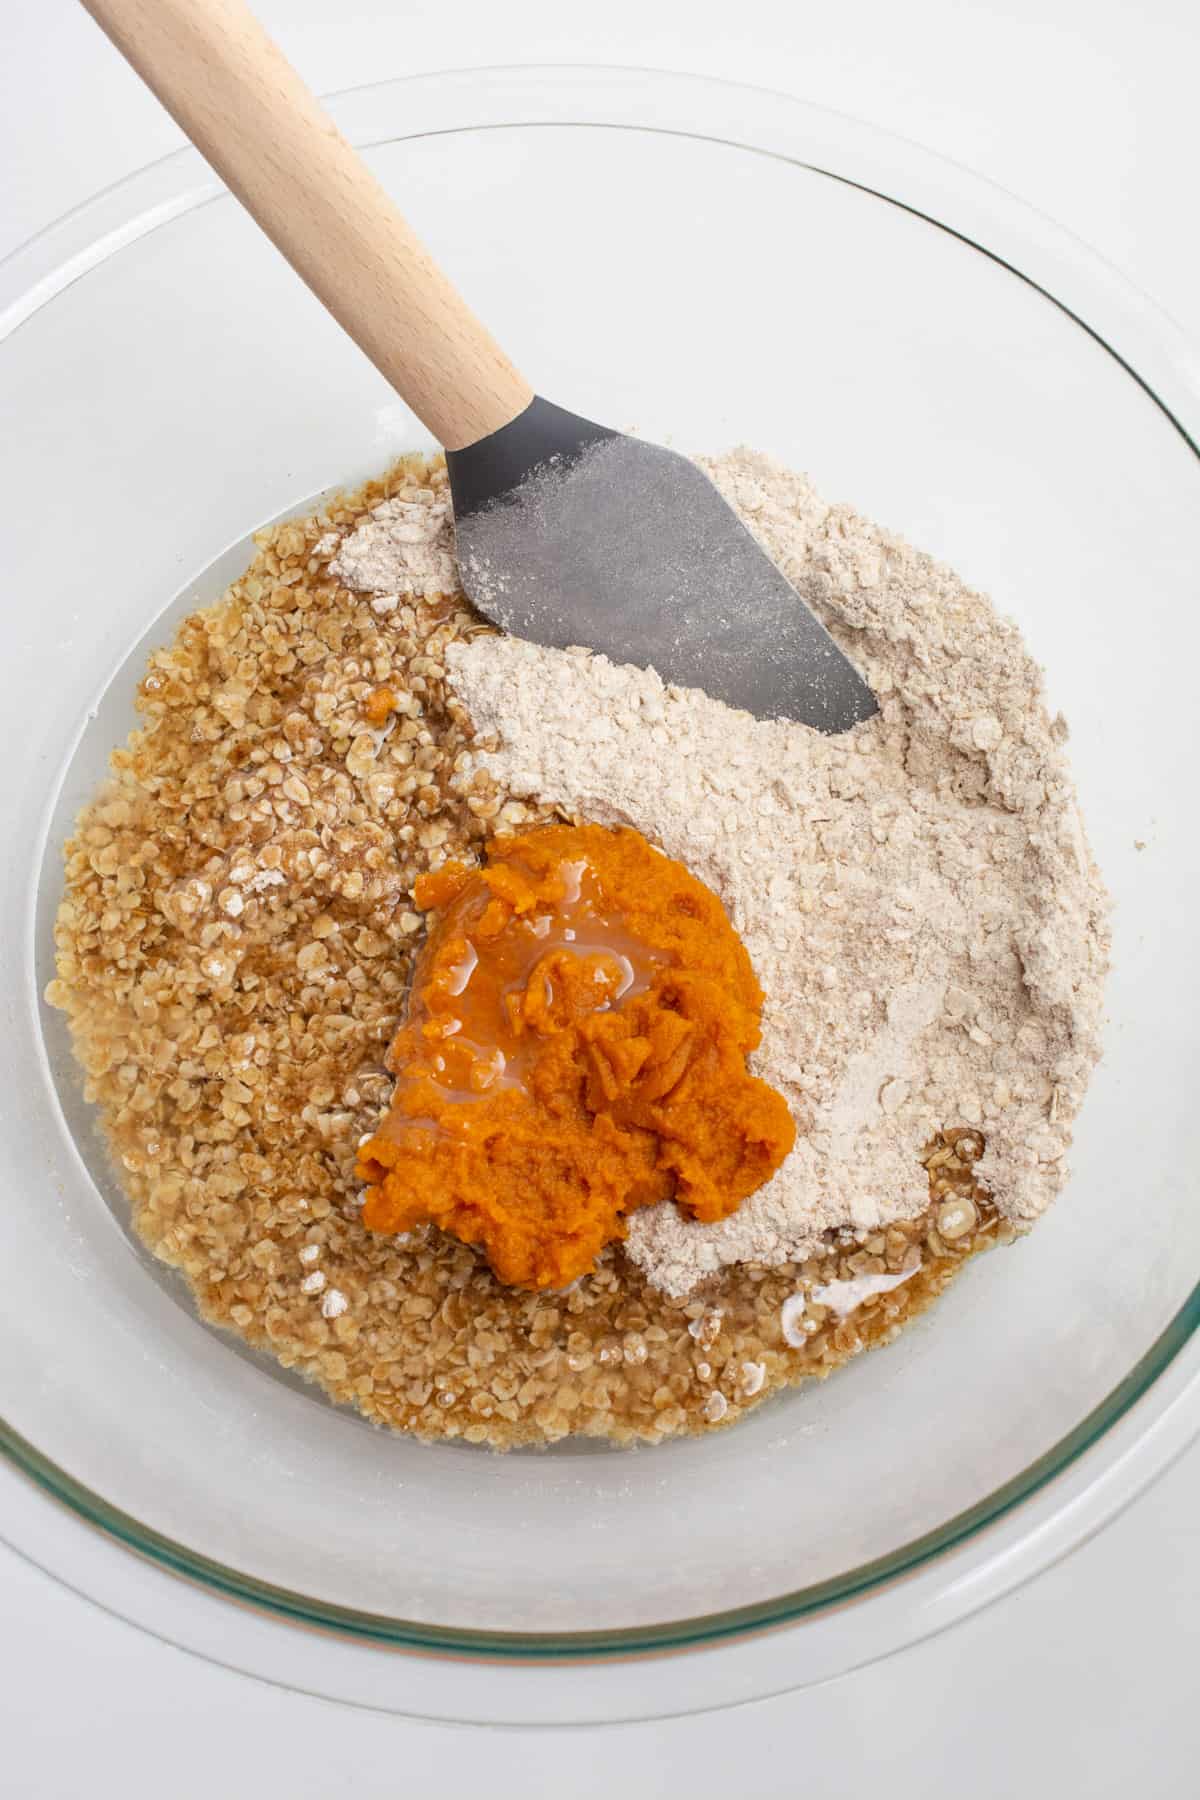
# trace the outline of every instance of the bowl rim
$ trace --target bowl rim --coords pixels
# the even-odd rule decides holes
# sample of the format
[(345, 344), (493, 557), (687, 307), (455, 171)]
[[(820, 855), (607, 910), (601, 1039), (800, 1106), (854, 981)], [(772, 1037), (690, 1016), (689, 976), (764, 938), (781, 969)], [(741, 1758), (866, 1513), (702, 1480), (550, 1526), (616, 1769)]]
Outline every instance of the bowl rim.
[[(892, 133), (772, 90), (662, 70), (596, 65), (518, 65), (440, 71), (347, 89), (328, 102), (344, 133), (361, 149), (448, 133), (548, 125), (596, 127), (688, 137), (775, 158), (852, 187), (912, 214), (992, 261), (1046, 299), (1096, 342), (1145, 393), (1200, 461), (1200, 360), (1175, 322), (1114, 268), (1047, 216), (980, 176)], [(842, 1575), (745, 1607), (619, 1630), (527, 1634), (432, 1626), (357, 1611), (274, 1586), (204, 1556), (140, 1523), (74, 1478), (0, 1419), (0, 1454), (83, 1520), (161, 1567), (282, 1619), (334, 1632), (358, 1643), (513, 1661), (613, 1659), (714, 1644), (823, 1615), (910, 1578), (1007, 1519), (1075, 1465), (1142, 1401), (1200, 1333), (1200, 1282), (1168, 1325), (1119, 1384), (1068, 1433), (1019, 1475), (926, 1534)], [(136, 240), (227, 192), (194, 150), (184, 148), (155, 161), (81, 203), (0, 260), (0, 342), (77, 280)], [(1161, 1452), (1146, 1461), (1064, 1545), (1069, 1549), (1110, 1517), (1166, 1465)], [(1176, 1428), (1173, 1455), (1200, 1429), (1200, 1364), (1186, 1380), (1184, 1430)], [(1026, 1559), (1001, 1592), (1045, 1566), (1049, 1553)], [(994, 1589), (963, 1600), (958, 1617), (994, 1596)], [(1144, 1404), (1141, 1437), (1152, 1430), (1156, 1419)]]

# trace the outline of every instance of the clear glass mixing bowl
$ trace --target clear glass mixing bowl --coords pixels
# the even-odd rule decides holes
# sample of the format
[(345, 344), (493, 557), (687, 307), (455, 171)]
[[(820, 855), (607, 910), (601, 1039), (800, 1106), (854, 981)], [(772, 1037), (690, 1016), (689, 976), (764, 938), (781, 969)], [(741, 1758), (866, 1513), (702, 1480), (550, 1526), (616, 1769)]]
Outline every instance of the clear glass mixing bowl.
[[(63, 220), (0, 271), (5, 571), (3, 992), (5, 996), (0, 1445), (41, 1487), (151, 1560), (280, 1617), (326, 1628), (322, 1641), (258, 1618), (228, 1634), (229, 1611), (79, 1539), (25, 1483), (4, 1475), (6, 1531), (17, 1545), (112, 1605), (192, 1646), (327, 1692), (450, 1717), (562, 1717), (545, 1670), (502, 1666), (584, 1655), (598, 1659), (581, 1717), (673, 1707), (659, 1661), (628, 1667), (631, 1652), (736, 1640), (766, 1625), (804, 1621), (787, 1634), (688, 1662), (687, 1704), (710, 1704), (828, 1675), (956, 1618), (1079, 1541), (1159, 1467), (1196, 1427), (1200, 1212), (1189, 1126), (1197, 1085), (1195, 750), (1197, 395), (1193, 364), (1167, 324), (1067, 236), (1013, 200), (910, 146), (782, 97), (688, 78), (617, 70), (496, 70), (395, 82), (342, 97), (339, 120), (538, 389), (583, 412), (690, 449), (761, 446), (956, 565), (1019, 620), (1073, 729), (1075, 763), (1095, 850), (1118, 903), (1108, 1051), (1078, 1132), (1070, 1191), (1027, 1243), (979, 1261), (899, 1344), (711, 1439), (617, 1454), (575, 1445), (506, 1458), (392, 1438), (325, 1404), (196, 1319), (172, 1281), (132, 1244), (55, 1016), (42, 1007), (62, 834), (126, 728), (142, 653), (237, 570), (252, 529), (428, 440), (190, 151), (167, 159)], [(467, 1653), (488, 1665), (380, 1658), (368, 1644)]]

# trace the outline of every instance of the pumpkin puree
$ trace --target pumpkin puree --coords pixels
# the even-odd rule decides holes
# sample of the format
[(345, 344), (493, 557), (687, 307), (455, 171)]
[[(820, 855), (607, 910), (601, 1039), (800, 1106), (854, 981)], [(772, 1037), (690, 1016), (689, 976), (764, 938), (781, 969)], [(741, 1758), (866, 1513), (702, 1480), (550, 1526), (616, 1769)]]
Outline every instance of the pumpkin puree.
[(452, 863), (417, 880), (415, 902), (438, 913), (416, 966), (408, 1016), (388, 1052), (396, 1085), (389, 1114), (359, 1154), (359, 1177), (368, 1183), (363, 1222), (374, 1232), (399, 1233), (427, 1220), (483, 1250), (500, 1281), (530, 1288), (561, 1288), (590, 1269), (605, 1243), (622, 1236), (627, 1212), (669, 1198), (706, 1223), (725, 1217), (774, 1172), (793, 1145), (795, 1127), (783, 1097), (747, 1072), (746, 1057), (759, 1043), (762, 994), (746, 951), (713, 892), (631, 829), (562, 825), (491, 841), (480, 869)]

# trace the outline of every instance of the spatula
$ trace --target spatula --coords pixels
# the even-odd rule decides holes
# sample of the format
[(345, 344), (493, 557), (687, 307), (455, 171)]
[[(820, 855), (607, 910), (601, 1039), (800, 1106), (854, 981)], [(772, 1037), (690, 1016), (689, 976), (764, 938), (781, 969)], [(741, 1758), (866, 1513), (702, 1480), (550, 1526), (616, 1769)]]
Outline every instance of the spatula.
[(683, 456), (587, 420), (535, 395), (407, 226), (395, 207), (241, 0), (83, 0), (92, 14), (298, 273), (446, 449), (463, 586), (479, 610), (508, 631), (547, 645), (584, 644), (617, 660), (656, 668), (665, 680), (695, 687), (764, 718), (789, 717), (829, 733), (845, 730), (878, 710), (870, 689), (702, 471)]

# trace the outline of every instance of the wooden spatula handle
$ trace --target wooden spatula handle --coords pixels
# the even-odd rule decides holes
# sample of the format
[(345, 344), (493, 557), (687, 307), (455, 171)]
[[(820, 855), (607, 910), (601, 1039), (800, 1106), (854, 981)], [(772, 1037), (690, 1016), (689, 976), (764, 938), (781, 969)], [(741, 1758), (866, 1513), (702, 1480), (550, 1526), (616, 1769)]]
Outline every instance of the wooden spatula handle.
[(83, 0), (89, 11), (321, 301), (441, 442), (449, 449), (463, 448), (510, 422), (532, 401), (532, 391), (469, 308), (242, 0)]

